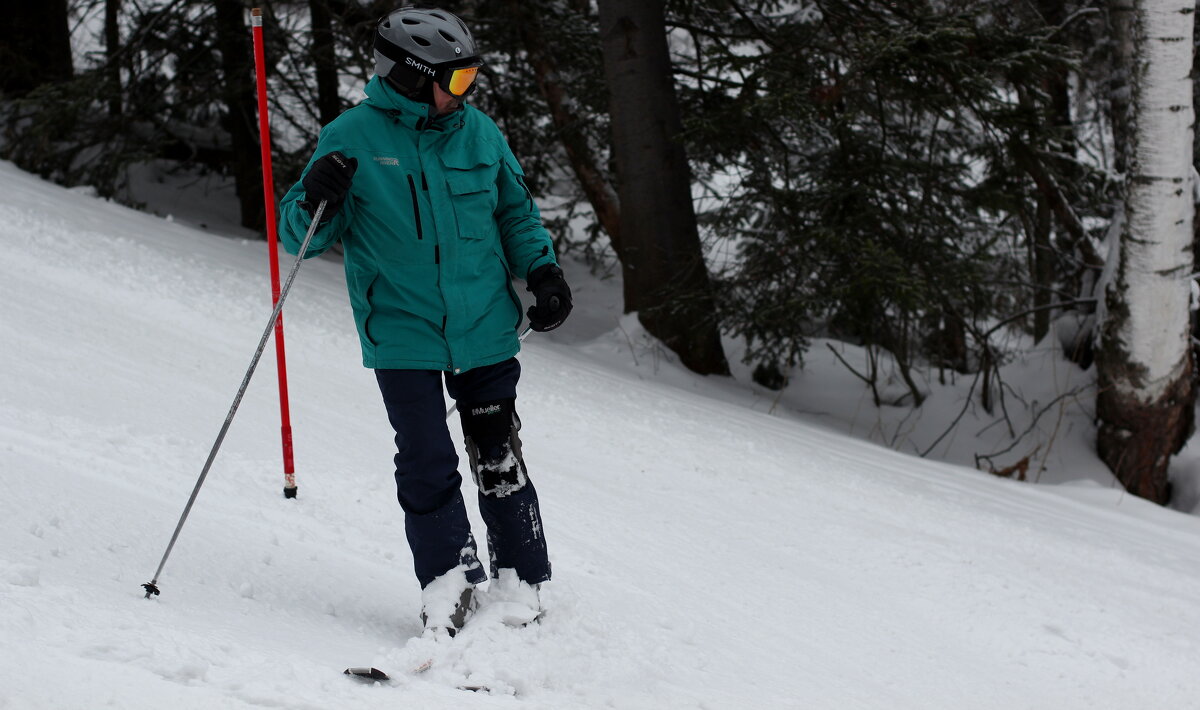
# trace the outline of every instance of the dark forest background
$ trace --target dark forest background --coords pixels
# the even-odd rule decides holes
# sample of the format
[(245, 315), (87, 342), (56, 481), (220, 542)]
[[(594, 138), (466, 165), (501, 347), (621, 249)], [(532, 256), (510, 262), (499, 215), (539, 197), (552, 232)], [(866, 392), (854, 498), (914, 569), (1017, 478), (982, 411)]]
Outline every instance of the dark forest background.
[[(719, 335), (735, 336), (760, 385), (782, 389), (814, 336), (843, 339), (893, 363), (908, 393), (881, 405), (920, 406), (923, 378), (973, 377), (974, 394), (989, 412), (1005, 394), (997, 375), (1015, 331), (1032, 343), (1054, 336), (1081, 367), (1091, 365), (1097, 279), (1105, 261), (1105, 240), (1121, 190), (1129, 75), (1122, 58), (1118, 2), (1049, 0), (669, 0), (468, 0), (440, 3), (470, 25), (489, 62), (472, 102), (496, 119), (521, 159), (562, 253), (579, 257), (599, 273), (622, 273), (626, 306), (692, 370), (709, 375), (729, 372)], [(376, 20), (400, 3), (346, 0), (50, 0), (18, 4), (0, 31), (2, 157), (64, 185), (92, 185), (104, 196), (130, 202), (129, 167), (152, 159), (229, 176), (236, 184), (243, 226), (261, 230), (264, 220), (249, 15), (251, 5), (264, 8), (277, 190), (285, 191), (311, 154), (320, 127), (359, 99), (359, 88), (372, 75), (371, 36)], [(878, 393), (881, 366), (858, 373)]]

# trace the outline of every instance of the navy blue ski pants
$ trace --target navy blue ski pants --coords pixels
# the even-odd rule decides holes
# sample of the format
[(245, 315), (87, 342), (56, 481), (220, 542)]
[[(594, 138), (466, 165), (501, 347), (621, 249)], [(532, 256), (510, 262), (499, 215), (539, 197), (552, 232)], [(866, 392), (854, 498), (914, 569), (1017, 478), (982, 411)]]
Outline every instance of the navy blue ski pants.
[[(405, 531), (414, 559), (415, 572), (422, 587), (461, 564), (465, 567), (468, 581), (477, 585), (487, 579), (478, 558), (461, 490), (462, 478), (458, 471), (459, 458), (447, 427), (445, 402), (442, 392), (442, 379), (460, 411), (469, 411), (470, 405), (515, 398), (515, 388), (520, 375), (520, 366), (516, 358), (457, 374), (431, 370), (379, 369), (375, 372), (392, 427), (396, 433), (395, 476), (398, 500), (405, 514)], [(523, 488), (504, 497), (478, 494), (478, 504), (487, 529), (491, 574), (496, 577), (499, 569), (514, 568), (521, 580), (534, 585), (551, 578), (537, 495), (528, 478)]]

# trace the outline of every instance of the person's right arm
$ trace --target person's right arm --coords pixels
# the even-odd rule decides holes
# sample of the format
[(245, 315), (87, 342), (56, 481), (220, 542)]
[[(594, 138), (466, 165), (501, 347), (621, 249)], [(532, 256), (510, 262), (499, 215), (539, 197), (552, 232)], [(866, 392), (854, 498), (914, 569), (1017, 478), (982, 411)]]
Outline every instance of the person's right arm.
[(286, 251), (294, 255), (298, 252), (321, 199), (328, 200), (320, 224), (305, 254), (305, 258), (315, 257), (328, 249), (344, 234), (353, 220), (355, 203), (350, 183), (358, 163), (355, 158), (346, 158), (332, 122), (322, 130), (316, 150), (302, 174), (301, 178), (285, 195), (280, 204), (279, 235)]

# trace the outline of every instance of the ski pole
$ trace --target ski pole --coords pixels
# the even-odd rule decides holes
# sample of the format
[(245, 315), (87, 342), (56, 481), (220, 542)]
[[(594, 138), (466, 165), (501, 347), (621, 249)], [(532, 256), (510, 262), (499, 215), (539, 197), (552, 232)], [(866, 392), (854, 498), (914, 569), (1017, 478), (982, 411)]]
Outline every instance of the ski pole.
[(296, 276), (308, 247), (319, 225), (321, 217), (328, 203), (321, 199), (316, 210), (293, 265), (286, 279), (272, 313), (226, 418), (214, 443), (192, 492), (152, 580), (142, 586), (145, 590), (147, 599), (160, 593), (157, 583), (159, 577), (187, 519), (221, 445), (228, 431), (282, 309), (285, 300)]
[[(532, 326), (526, 326), (526, 328), (518, 335), (519, 341), (523, 342), (532, 331)], [(447, 410), (446, 417), (447, 421), (451, 415), (457, 410), (457, 401)]]

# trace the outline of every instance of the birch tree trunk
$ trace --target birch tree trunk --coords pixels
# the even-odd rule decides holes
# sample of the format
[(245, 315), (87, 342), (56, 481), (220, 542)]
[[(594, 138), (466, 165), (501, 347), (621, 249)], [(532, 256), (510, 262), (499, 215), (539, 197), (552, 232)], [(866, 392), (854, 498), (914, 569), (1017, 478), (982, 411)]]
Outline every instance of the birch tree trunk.
[(1124, 214), (1118, 241), (1109, 257), (1111, 276), (1105, 292), (1105, 312), (1097, 361), (1100, 390), (1096, 409), (1099, 422), (1098, 453), (1126, 488), (1136, 495), (1164, 504), (1171, 498), (1167, 464), (1192, 432), (1195, 396), (1190, 343), (1190, 284), (1194, 211), (1191, 176), (1194, 120), (1190, 71), (1193, 64), (1194, 0), (1128, 0), (1128, 37), (1130, 58), (1128, 128), (1124, 155), (1125, 177)]

